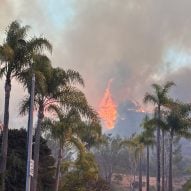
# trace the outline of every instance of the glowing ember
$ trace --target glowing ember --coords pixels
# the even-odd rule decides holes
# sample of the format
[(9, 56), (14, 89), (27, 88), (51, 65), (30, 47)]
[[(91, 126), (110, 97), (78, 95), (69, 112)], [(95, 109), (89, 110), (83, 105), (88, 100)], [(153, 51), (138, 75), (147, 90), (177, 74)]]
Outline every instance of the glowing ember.
[(110, 89), (111, 79), (108, 83), (108, 84), (103, 97), (100, 103), (99, 108), (99, 114), (101, 118), (102, 118), (105, 123), (107, 128), (110, 129), (114, 128), (115, 123), (117, 115), (117, 111), (116, 109), (117, 107), (115, 103), (112, 98), (111, 91), (110, 93)]

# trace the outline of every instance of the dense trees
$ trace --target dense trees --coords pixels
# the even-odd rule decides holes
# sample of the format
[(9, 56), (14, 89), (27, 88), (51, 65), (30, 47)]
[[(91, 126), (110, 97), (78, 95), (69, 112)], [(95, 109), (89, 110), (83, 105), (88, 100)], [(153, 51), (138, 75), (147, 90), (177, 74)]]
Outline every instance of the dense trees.
[[(80, 134), (82, 141), (86, 141), (87, 147), (90, 148), (98, 140), (101, 135), (101, 128), (97, 114), (88, 103), (85, 96), (82, 91), (77, 88), (76, 85), (80, 85), (84, 86), (84, 82), (81, 76), (77, 71), (71, 70), (64, 70), (60, 68), (53, 68), (49, 59), (45, 54), (42, 54), (45, 47), (48, 51), (52, 51), (52, 47), (48, 40), (41, 38), (27, 39), (27, 33), (29, 26), (22, 27), (19, 22), (15, 21), (8, 27), (6, 42), (0, 47), (1, 71), (1, 76), (5, 76), (6, 80), (5, 85), (5, 110), (2, 143), (1, 155), (2, 157), (0, 163), (2, 175), (2, 180), (4, 180), (5, 171), (6, 170), (8, 134), (9, 108), (9, 102), (11, 86), (11, 79), (16, 78), (30, 93), (32, 72), (35, 73), (36, 78), (35, 91), (35, 110), (37, 111), (38, 115), (37, 125), (35, 130), (34, 159), (34, 176), (32, 180), (32, 190), (35, 191), (40, 189), (39, 185), (41, 177), (38, 177), (38, 172), (40, 172), (39, 163), (39, 155), (41, 151), (40, 145), (41, 129), (42, 123), (46, 114), (55, 106), (63, 107), (63, 111), (66, 110), (72, 111), (67, 115), (70, 115), (74, 110), (79, 113), (79, 117), (84, 117), (84, 121), (81, 121), (80, 125), (82, 130)], [(20, 114), (27, 114), (29, 106), (29, 96), (26, 96), (23, 100), (20, 109)], [(57, 129), (59, 133), (63, 129), (64, 134), (68, 129), (68, 134), (72, 128), (65, 119), (64, 129), (59, 125)], [(2, 190), (4, 190), (4, 181), (2, 183)], [(88, 131), (83, 130), (87, 127)], [(74, 124), (77, 121), (73, 121)], [(69, 120), (75, 119), (73, 118)]]
[(118, 135), (118, 137), (112, 137), (111, 133), (110, 135), (104, 136), (103, 139), (102, 143), (98, 145), (98, 147), (95, 152), (96, 159), (98, 162), (100, 170), (100, 173), (101, 175), (110, 186), (111, 184), (112, 178), (113, 172), (114, 174), (114, 169), (118, 162), (119, 156), (121, 149), (121, 139)]
[[(168, 82), (162, 85), (158, 84), (152, 84), (153, 92), (145, 94), (144, 99), (144, 103), (151, 103), (154, 105), (153, 114), (144, 118), (141, 126), (143, 127), (138, 133), (127, 138), (122, 138), (118, 136), (106, 135), (102, 135), (100, 120), (97, 113), (89, 104), (84, 94), (80, 88), (84, 86), (84, 80), (78, 71), (61, 69), (53, 67), (50, 60), (43, 50), (52, 51), (52, 47), (48, 40), (44, 38), (33, 38), (31, 39), (27, 37), (29, 26), (21, 26), (19, 22), (14, 21), (8, 27), (4, 44), (0, 45), (0, 77), (5, 77), (5, 101), (3, 131), (1, 137), (1, 147), (0, 170), (1, 175), (2, 191), (9, 190), (24, 190), (25, 182), (24, 176), (26, 169), (26, 131), (22, 129), (18, 130), (9, 130), (9, 105), (12, 79), (17, 79), (29, 93), (31, 88), (31, 81), (32, 73), (36, 75), (35, 90), (35, 110), (37, 113), (37, 122), (35, 130), (33, 150), (34, 166), (34, 176), (32, 179), (32, 191), (47, 191), (51, 190), (58, 191), (66, 190), (71, 191), (109, 191), (112, 186), (113, 177), (120, 177), (121, 181), (124, 177), (117, 173), (126, 173), (129, 177), (128, 181), (130, 190), (137, 188), (141, 191), (143, 186), (143, 181), (142, 176), (146, 175), (146, 190), (150, 191), (150, 150), (156, 146), (157, 164), (156, 168), (157, 172), (157, 191), (164, 191), (165, 187), (165, 167), (168, 167), (168, 176), (166, 176), (166, 182), (168, 182), (168, 190), (173, 191), (173, 150), (174, 138), (190, 138), (191, 134), (190, 130), (191, 124), (190, 111), (191, 113), (191, 104), (187, 104), (170, 98), (168, 94), (170, 89), (175, 84), (172, 82)], [(20, 114), (24, 115), (28, 114), (30, 97), (31, 96), (27, 95), (23, 99), (20, 106)], [(54, 144), (54, 155), (53, 157), (51, 151), (47, 146), (47, 141)], [(168, 165), (165, 166), (165, 148), (168, 152)], [(70, 156), (66, 157), (67, 151), (71, 152)], [(189, 187), (189, 181), (185, 186)], [(162, 174), (162, 185), (161, 182), (161, 172)], [(139, 181), (135, 178), (139, 176)]]
[(168, 190), (171, 191), (173, 190), (172, 173), (172, 165), (173, 147), (173, 142), (174, 136), (178, 136), (187, 138), (188, 136), (189, 138), (191, 137), (191, 133), (189, 129), (191, 126), (191, 120), (190, 116), (191, 106), (190, 104), (184, 104), (177, 102), (175, 102), (171, 104), (171, 108), (170, 112), (167, 112), (166, 117), (166, 125), (169, 129), (169, 147), (170, 145), (169, 152), (169, 186)]
[[(165, 168), (164, 163), (165, 159), (164, 154), (164, 148), (165, 148), (164, 144), (165, 132), (166, 132), (168, 138), (169, 146), (169, 159), (168, 163), (169, 167), (168, 174), (168, 190), (171, 191), (173, 190), (172, 165), (173, 157), (172, 159), (173, 153), (173, 140), (174, 136), (189, 138), (190, 138), (191, 119), (190, 118), (191, 107), (190, 104), (182, 103), (179, 101), (175, 101), (167, 96), (168, 89), (175, 84), (172, 82), (167, 82), (163, 87), (159, 85), (155, 85), (156, 92), (158, 92), (158, 97), (163, 100), (157, 102), (161, 103), (162, 108), (158, 109), (160, 104), (158, 106), (157, 113), (158, 115), (149, 121), (148, 124), (157, 126), (157, 135), (158, 137), (158, 132), (162, 131), (162, 149), (158, 147), (158, 140), (157, 143), (157, 152), (161, 150), (162, 150), (162, 190), (164, 190), (164, 178)], [(152, 96), (148, 94), (145, 97), (145, 101), (151, 100), (152, 102), (156, 102), (157, 99), (153, 96)], [(160, 110), (160, 114), (159, 116), (159, 112)]]
[[(33, 66), (35, 74), (37, 72), (37, 79), (40, 78), (36, 83), (35, 102), (36, 109), (38, 112), (38, 118), (37, 125), (35, 133), (35, 137), (34, 158), (35, 163), (33, 183), (33, 191), (37, 190), (36, 189), (38, 174), (38, 162), (39, 158), (38, 154), (40, 149), (39, 147), (39, 143), (41, 132), (41, 125), (44, 119), (44, 115), (45, 111), (49, 111), (49, 107), (50, 107), (56, 104), (60, 104), (64, 107), (72, 107), (80, 111), (87, 116), (97, 117), (95, 112), (89, 107), (85, 97), (83, 93), (74, 86), (74, 84), (79, 84), (83, 85), (83, 80), (79, 73), (75, 71), (70, 70), (66, 71), (60, 68), (52, 68), (49, 62), (43, 62), (44, 60), (39, 63), (37, 59), (37, 61)], [(27, 111), (29, 101), (27, 99), (23, 101), (21, 108), (21, 113)], [(22, 80), (27, 87), (30, 88), (28, 81), (28, 71), (25, 71)]]
[[(5, 190), (8, 191), (12, 191), (19, 190), (17, 191), (25, 190), (25, 178), (26, 164), (27, 152), (26, 154), (27, 146), (27, 142), (26, 138), (27, 134), (26, 130), (22, 129), (18, 130), (16, 129), (14, 130), (9, 130), (8, 154), (7, 163), (7, 167), (5, 183)], [(54, 181), (54, 174), (55, 170), (54, 163), (55, 165), (55, 160), (51, 155), (51, 151), (48, 147), (47, 145), (47, 141), (45, 139), (41, 138), (40, 147), (41, 145), (40, 156), (40, 163), (39, 167), (40, 171), (39, 173), (38, 190), (41, 191), (50, 191), (53, 189)]]
[[(59, 176), (61, 168), (62, 159), (63, 155), (63, 149), (66, 144), (74, 144), (78, 150), (79, 150), (82, 157), (83, 152), (85, 152), (84, 146), (82, 145), (80, 137), (78, 134), (82, 126), (83, 120), (82, 122), (83, 113), (79, 112), (81, 111), (71, 107), (71, 108), (67, 110), (59, 107), (57, 106), (48, 107), (50, 111), (51, 109), (58, 119), (47, 119), (45, 120), (43, 125), (45, 130), (48, 130), (53, 138), (57, 141), (59, 146), (58, 157), (56, 172), (56, 178), (55, 191), (58, 191), (59, 185)], [(90, 114), (86, 114), (87, 117)], [(94, 120), (94, 119), (95, 118), (91, 119)]]

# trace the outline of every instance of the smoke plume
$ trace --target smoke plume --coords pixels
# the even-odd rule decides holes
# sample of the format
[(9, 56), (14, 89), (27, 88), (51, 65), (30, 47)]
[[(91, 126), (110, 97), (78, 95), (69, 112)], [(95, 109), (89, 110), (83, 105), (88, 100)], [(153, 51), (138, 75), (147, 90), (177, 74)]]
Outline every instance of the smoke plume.
[[(191, 90), (189, 86), (191, 63), (182, 66), (180, 62), (177, 68), (176, 58), (182, 51), (189, 54), (191, 49), (191, 14), (190, 9), (191, 5), (191, 1), (187, 0), (162, 0), (158, 1), (148, 0), (125, 0), (121, 1), (113, 0), (75, 0), (67, 1), (57, 0), (59, 6), (54, 7), (51, 0), (46, 1), (0, 0), (1, 4), (0, 9), (0, 32), (2, 34), (8, 24), (13, 20), (17, 19), (21, 20), (23, 24), (28, 24), (32, 26), (32, 31), (31, 35), (43, 35), (51, 41), (54, 47), (53, 54), (51, 57), (54, 65), (78, 70), (84, 77), (86, 84), (85, 92), (91, 104), (98, 107), (107, 83), (109, 79), (114, 78), (111, 88), (111, 92), (118, 105), (128, 99), (132, 99), (136, 100), (141, 104), (144, 95), (146, 91), (150, 91), (150, 84), (154, 82), (160, 83), (166, 80), (171, 80), (175, 81), (177, 85), (172, 92), (173, 96), (187, 101), (191, 101)], [(167, 59), (170, 50), (176, 49), (172, 60)], [(16, 115), (16, 107), (11, 115)], [(69, 20), (62, 20), (62, 17), (67, 17)], [(58, 23), (54, 19), (58, 15)], [(1, 94), (1, 99), (3, 98), (3, 94)], [(0, 40), (3, 39), (1, 34)]]

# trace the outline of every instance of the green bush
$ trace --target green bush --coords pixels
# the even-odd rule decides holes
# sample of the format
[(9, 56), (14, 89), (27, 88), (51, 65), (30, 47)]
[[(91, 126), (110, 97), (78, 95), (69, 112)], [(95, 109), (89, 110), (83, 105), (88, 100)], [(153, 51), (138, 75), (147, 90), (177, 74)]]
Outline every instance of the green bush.
[(191, 191), (191, 180), (189, 180), (183, 185), (182, 190), (183, 191)]

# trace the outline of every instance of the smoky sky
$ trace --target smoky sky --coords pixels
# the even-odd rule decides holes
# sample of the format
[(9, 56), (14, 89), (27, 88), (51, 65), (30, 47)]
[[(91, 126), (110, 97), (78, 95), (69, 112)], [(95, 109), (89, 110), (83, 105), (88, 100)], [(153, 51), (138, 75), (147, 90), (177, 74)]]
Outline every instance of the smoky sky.
[[(45, 0), (41, 1), (35, 0), (0, 0), (0, 36), (1, 42), (3, 42), (4, 32), (7, 25), (12, 21), (16, 19), (20, 20), (22, 24), (27, 24), (32, 27), (30, 35), (43, 36), (47, 37), (52, 43), (54, 48), (53, 53), (50, 57), (54, 66), (60, 66), (66, 69), (71, 68), (79, 71), (84, 78), (86, 85), (84, 90), (90, 103), (97, 108), (109, 80), (112, 79), (111, 91), (117, 104), (121, 103), (127, 99), (135, 99), (141, 102), (146, 91), (150, 91), (150, 85), (154, 82), (160, 83), (169, 80), (173, 80), (177, 85), (172, 92), (173, 96), (186, 101), (191, 101), (190, 77), (191, 67), (191, 62), (181, 67), (181, 61), (178, 66), (172, 62), (165, 59), (166, 54), (171, 48), (177, 50), (172, 61), (176, 61), (176, 57), (179, 52), (183, 51), (190, 55), (191, 47), (191, 0), (103, 0), (57, 0), (58, 6), (54, 7), (53, 0)], [(14, 101), (11, 106), (13, 109), (11, 115), (17, 116), (17, 105), (24, 94), (14, 91)], [(3, 102), (3, 94), (1, 92), (1, 102)], [(3, 92), (3, 83), (1, 87)], [(62, 18), (67, 17), (67, 19)]]

